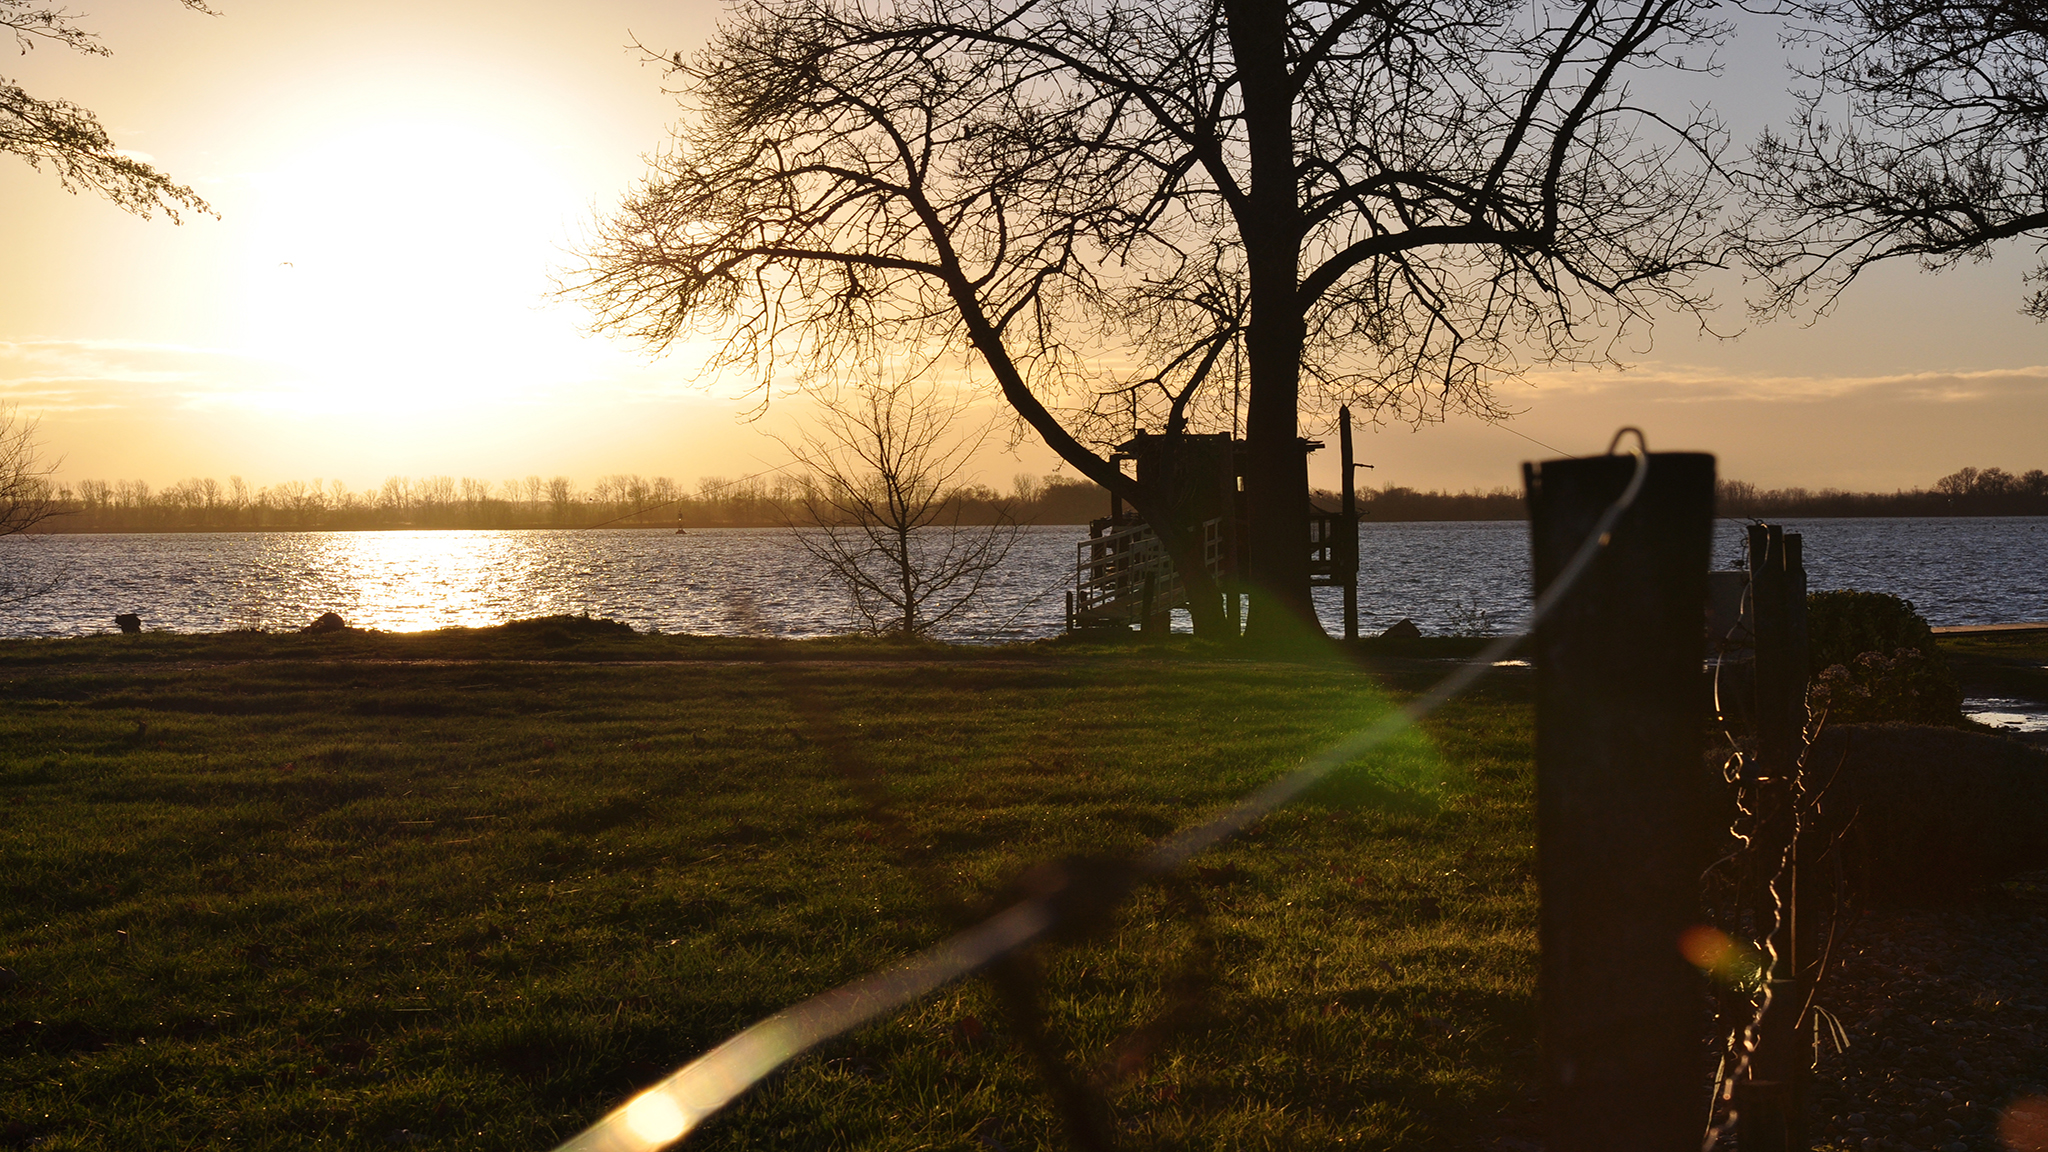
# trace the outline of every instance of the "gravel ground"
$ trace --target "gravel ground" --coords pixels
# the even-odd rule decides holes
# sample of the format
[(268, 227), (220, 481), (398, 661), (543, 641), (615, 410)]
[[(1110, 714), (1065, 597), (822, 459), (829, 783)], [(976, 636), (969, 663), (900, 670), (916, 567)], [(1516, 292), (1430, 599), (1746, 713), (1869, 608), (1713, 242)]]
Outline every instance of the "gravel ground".
[(1813, 1086), (1815, 1148), (1931, 1152), (2048, 1152), (2048, 875), (2037, 874), (1980, 903), (1954, 909), (1869, 911), (1861, 915), (1840, 947), (1835, 970), (1824, 979), (1819, 1003), (1838, 1018), (1849, 1036), (1845, 1052), (1825, 1042)]
[[(1882, 910), (1863, 913), (1841, 943), (1818, 1002), (1841, 1021), (1849, 1043), (1841, 1052), (1825, 1041), (1812, 1085), (1810, 1147), (1819, 1152), (2048, 1152), (2048, 873), (2031, 876), (1986, 901), (1944, 910)], [(1497, 1117), (1492, 1136), (1473, 1145), (1488, 1152), (1545, 1152), (1541, 1106), (1533, 1092), (1525, 1105)], [(1719, 1147), (1740, 1152), (1732, 1135)]]

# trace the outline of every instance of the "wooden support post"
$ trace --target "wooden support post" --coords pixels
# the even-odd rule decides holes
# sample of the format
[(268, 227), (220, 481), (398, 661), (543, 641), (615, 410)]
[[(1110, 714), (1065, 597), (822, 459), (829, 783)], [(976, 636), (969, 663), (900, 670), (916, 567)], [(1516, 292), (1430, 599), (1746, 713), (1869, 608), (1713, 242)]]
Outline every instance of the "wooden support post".
[[(1541, 968), (1540, 1009), (1552, 1152), (1697, 1152), (1700, 1128), (1701, 977), (1679, 952), (1679, 936), (1699, 920), (1699, 877), (1710, 850), (1701, 813), (1703, 733), (1697, 695), (1714, 481), (1711, 455), (1652, 454), (1645, 485), (1579, 583), (1535, 631)], [(1537, 592), (1551, 584), (1634, 474), (1632, 457), (1596, 457), (1525, 465)]]
[[(1789, 618), (1787, 662), (1793, 670), (1792, 687), (1794, 714), (1801, 726), (1801, 751), (1803, 755), (1807, 714), (1807, 695), (1812, 674), (1807, 611), (1808, 579), (1803, 563), (1803, 538), (1800, 533), (1784, 533), (1787, 568), (1787, 601)], [(1819, 936), (1821, 917), (1814, 911), (1819, 907), (1814, 888), (1809, 884), (1809, 911), (1795, 920), (1800, 967), (1796, 974), (1801, 1004), (1811, 1002), (1822, 954)], [(1818, 1052), (1811, 1016), (1802, 1016), (1799, 1025), (1803, 1051), (1801, 1083), (1809, 1087)], [(1797, 808), (1795, 813), (1803, 830), (1810, 803), (1803, 768), (1796, 793)], [(1802, 1129), (1800, 1147), (1808, 1146)]]
[(1761, 772), (1770, 775), (1786, 760), (1797, 760), (1802, 718), (1799, 709), (1806, 672), (1804, 665), (1792, 666), (1793, 627), (1787, 542), (1780, 526), (1757, 524), (1748, 528), (1748, 539), (1756, 660), (1756, 732)]
[(1775, 957), (1770, 983), (1772, 1000), (1760, 1023), (1748, 1079), (1738, 1086), (1739, 1139), (1745, 1152), (1803, 1152), (1808, 1146), (1804, 1123), (1806, 1086), (1812, 1063), (1811, 1043), (1802, 1043), (1802, 1018), (1808, 990), (1806, 969), (1813, 959), (1801, 942), (1813, 935), (1800, 910), (1798, 843), (1803, 796), (1798, 763), (1803, 748), (1804, 702), (1808, 674), (1804, 615), (1805, 575), (1800, 537), (1774, 525), (1752, 525), (1748, 534), (1755, 644), (1756, 744), (1747, 775), (1758, 817), (1753, 849), (1767, 868), (1784, 852), (1784, 867), (1774, 876), (1758, 876), (1758, 923), (1777, 922), (1769, 941)]
[(1336, 546), (1340, 549), (1338, 568), (1343, 579), (1344, 640), (1355, 641), (1358, 637), (1358, 613), (1357, 580), (1359, 568), (1359, 538), (1354, 477), (1355, 468), (1351, 422), (1348, 406), (1341, 406), (1339, 414), (1340, 427), (1341, 525)]
[(1808, 577), (1803, 565), (1803, 538), (1800, 533), (1783, 533), (1786, 567), (1787, 646), (1784, 659), (1788, 667), (1788, 690), (1795, 720), (1803, 734), (1806, 715), (1806, 697), (1810, 676), (1810, 648), (1807, 613)]

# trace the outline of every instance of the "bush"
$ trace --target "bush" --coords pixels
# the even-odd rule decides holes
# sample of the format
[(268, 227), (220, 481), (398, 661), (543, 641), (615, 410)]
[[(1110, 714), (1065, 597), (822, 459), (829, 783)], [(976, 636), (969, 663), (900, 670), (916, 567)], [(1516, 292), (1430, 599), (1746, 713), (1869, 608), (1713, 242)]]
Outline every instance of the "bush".
[(2048, 867), (2048, 757), (2010, 738), (1934, 727), (1889, 724), (1832, 728), (1822, 733), (1807, 759), (1808, 786), (1819, 793), (1817, 808), (1802, 835), (1814, 842), (1801, 850), (1803, 859), (1822, 859), (1832, 842), (1845, 839), (1852, 880), (1866, 897), (1881, 903), (1943, 903), (1969, 897), (2011, 876)]
[(1826, 710), (1832, 723), (1899, 722), (1944, 725), (1960, 725), (1962, 694), (1924, 618), (1915, 611), (1911, 602), (1887, 593), (1834, 591), (1809, 595), (1807, 608), (1811, 682), (1809, 708)]

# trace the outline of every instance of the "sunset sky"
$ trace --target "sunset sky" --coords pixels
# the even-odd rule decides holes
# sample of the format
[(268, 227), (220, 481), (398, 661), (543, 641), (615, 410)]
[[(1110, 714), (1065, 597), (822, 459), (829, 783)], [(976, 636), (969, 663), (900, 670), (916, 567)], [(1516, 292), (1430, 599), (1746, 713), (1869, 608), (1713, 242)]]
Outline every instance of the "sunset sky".
[[(549, 298), (550, 280), (594, 215), (615, 203), (678, 114), (658, 69), (641, 65), (629, 41), (688, 52), (703, 41), (721, 11), (713, 2), (426, 0), (321, 5), (281, 0), (219, 0), (209, 17), (167, 0), (96, 0), (85, 22), (115, 54), (96, 59), (50, 47), (0, 58), (0, 74), (41, 98), (67, 98), (96, 111), (121, 147), (142, 154), (209, 200), (222, 218), (139, 219), (0, 155), (0, 397), (35, 415), (66, 480), (242, 475), (253, 485), (321, 476), (368, 488), (390, 474), (508, 476), (632, 472), (684, 479), (755, 472), (787, 458), (772, 438), (800, 407), (779, 404), (761, 424), (744, 422), (736, 384), (699, 377), (687, 348), (664, 358), (586, 334), (580, 307)], [(1740, 283), (1727, 282), (1719, 326), (1740, 338), (1712, 341), (1676, 319), (1635, 350), (1628, 371), (1540, 372), (1502, 392), (1524, 414), (1500, 428), (1473, 421), (1381, 429), (1360, 443), (1371, 483), (1453, 488), (1513, 485), (1523, 458), (1599, 450), (1619, 423), (1643, 425), (1653, 446), (1718, 452), (1723, 474), (1770, 486), (1919, 487), (1960, 466), (2048, 467), (2048, 329), (2016, 313), (2031, 252), (2017, 245), (1990, 262), (1931, 277), (1903, 264), (1867, 278), (1824, 320), (1745, 329)], [(1785, 111), (1777, 47), (1766, 29), (1735, 44), (1727, 77), (1702, 87), (1744, 136)], [(1006, 488), (1013, 473), (1051, 471), (1051, 453), (1030, 444), (982, 461), (982, 480)]]

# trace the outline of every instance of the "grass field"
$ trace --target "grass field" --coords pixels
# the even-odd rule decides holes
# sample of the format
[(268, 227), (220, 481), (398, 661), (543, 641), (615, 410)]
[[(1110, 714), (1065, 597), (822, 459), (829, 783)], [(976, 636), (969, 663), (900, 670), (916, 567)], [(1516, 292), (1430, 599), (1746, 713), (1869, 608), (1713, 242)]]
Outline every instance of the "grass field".
[(1949, 635), (1941, 638), (1939, 644), (1966, 695), (2010, 698), (2048, 703), (2048, 629)]
[[(561, 624), (406, 636), (151, 636), (0, 642), (0, 1145), (57, 1148), (547, 1148), (655, 1078), (760, 1016), (936, 941), (986, 908), (1030, 865), (1068, 855), (1121, 853), (1201, 818), (1441, 673), (1469, 641), (1369, 647), (1360, 660), (1243, 660), (1198, 646), (965, 649), (845, 641), (792, 643), (637, 636)], [(1120, 1148), (1471, 1147), (1530, 1131), (1534, 970), (1529, 679), (1511, 670), (1440, 713), (1416, 736), (1126, 907), (1102, 935), (1038, 955), (1049, 1046), (1108, 1099)], [(690, 1142), (716, 1148), (1018, 1149), (1065, 1146), (1039, 1070), (987, 984), (976, 980), (799, 1061)], [(2039, 635), (1945, 642), (1965, 681), (2033, 687), (2048, 646)]]
[[(124, 636), (0, 643), (0, 1142), (39, 1148), (351, 1147), (547, 1148), (647, 1082), (760, 1016), (944, 937), (1035, 861), (1129, 850), (1213, 811), (1440, 671), (1425, 644), (1371, 672), (1340, 662), (1231, 661), (1197, 648), (960, 650), (846, 642), (791, 644), (591, 635), (557, 628), (402, 636)], [(1518, 1123), (1534, 1066), (1529, 732), (1524, 683), (1509, 678), (1446, 711), (1420, 736), (1205, 861), (1181, 885), (1143, 892), (1101, 936), (1040, 955), (1050, 1042), (1076, 1074), (1104, 1085), (1122, 1145), (1138, 1148), (1450, 1147)], [(1027, 1148), (1064, 1146), (1039, 1073), (986, 983), (975, 981), (802, 1060), (692, 1140), (705, 1147)], [(1177, 1029), (1143, 1027), (1172, 1008)]]

